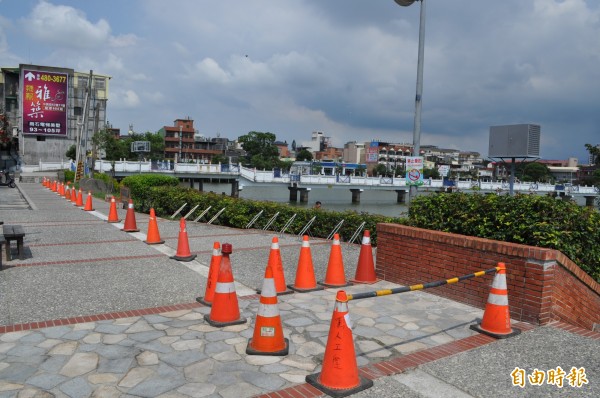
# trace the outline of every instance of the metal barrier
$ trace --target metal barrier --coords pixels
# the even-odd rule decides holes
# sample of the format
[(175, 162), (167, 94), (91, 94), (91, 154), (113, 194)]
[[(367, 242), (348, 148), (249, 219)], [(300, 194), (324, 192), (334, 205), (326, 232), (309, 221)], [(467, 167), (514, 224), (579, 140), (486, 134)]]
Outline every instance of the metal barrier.
[(193, 220), (193, 222), (197, 222), (213, 207), (211, 206), (210, 206), (202, 212), (197, 218)]
[(274, 223), (275, 219), (279, 216), (280, 212), (276, 212), (262, 229), (264, 230), (268, 230), (269, 227)]
[(264, 211), (265, 210), (261, 210), (259, 213), (254, 216), (251, 220), (245, 227), (247, 229), (251, 228), (252, 226), (258, 219), (262, 214)]
[(294, 213), (294, 215), (288, 220), (284, 226), (280, 231), (280, 235), (283, 235), (287, 229), (292, 223), (295, 218), (296, 218), (297, 214), (298, 213)]
[(435, 287), (443, 286), (443, 285), (456, 283), (465, 280), (486, 275), (487, 274), (494, 273), (500, 270), (500, 267), (495, 267), (490, 269), (476, 272), (459, 277), (422, 284), (418, 284), (414, 285), (391, 289), (385, 289), (381, 290), (347, 295), (348, 300), (354, 300), (388, 295), (402, 293), (411, 291), (422, 290)]
[(343, 224), (345, 220), (343, 218), (334, 228), (330, 234), (328, 235), (327, 240), (331, 240), (333, 237), (339, 230)]
[(354, 233), (348, 241), (348, 244), (352, 244), (360, 234), (366, 223), (367, 222), (362, 222)]
[(298, 237), (302, 237), (314, 222), (316, 220), (316, 216), (313, 216), (304, 227), (298, 234)]
[(222, 213), (225, 209), (225, 207), (223, 208), (213, 216), (207, 224), (212, 224)]
[(187, 203), (185, 203), (169, 218), (174, 219), (187, 205)]
[(194, 212), (199, 206), (199, 204), (197, 205), (190, 210), (190, 211), (183, 217), (186, 221), (190, 215), (194, 213)]

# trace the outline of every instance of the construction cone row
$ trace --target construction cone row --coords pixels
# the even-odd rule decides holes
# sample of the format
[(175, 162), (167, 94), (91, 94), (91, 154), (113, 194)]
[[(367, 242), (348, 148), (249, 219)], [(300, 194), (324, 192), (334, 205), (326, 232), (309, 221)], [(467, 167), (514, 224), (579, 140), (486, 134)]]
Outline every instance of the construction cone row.
[(175, 255), (170, 258), (180, 261), (192, 261), (196, 256), (195, 254), (191, 254), (189, 246), (189, 243), (186, 226), (186, 221), (183, 217), (180, 220), (180, 229), (178, 238), (178, 242), (177, 251)]
[(369, 230), (365, 230), (362, 241), (355, 277), (351, 282), (357, 283), (372, 284), (377, 282), (374, 264)]
[[(122, 230), (126, 232), (139, 232), (139, 229), (137, 227), (135, 216), (134, 205), (132, 199), (130, 199), (129, 198), (127, 211), (124, 224), (124, 228)], [(112, 206), (112, 201), (111, 204)]]
[(469, 326), (471, 329), (490, 336), (501, 339), (511, 337), (520, 334), (521, 330), (511, 327), (508, 300), (506, 276), (506, 267), (504, 263), (498, 263), (498, 270), (494, 277), (481, 323)]
[(67, 201), (70, 201), (71, 199), (71, 191), (68, 185), (69, 184), (67, 184), (64, 190), (64, 195), (63, 195)]
[(239, 306), (235, 286), (229, 255), (232, 253), (232, 245), (225, 242), (222, 246), (222, 257), (217, 282), (215, 289), (214, 298), (211, 308), (210, 314), (205, 314), (204, 319), (212, 326), (221, 327), (246, 323), (246, 319), (240, 316)]
[(287, 355), (289, 351), (289, 340), (284, 338), (281, 318), (279, 313), (277, 295), (272, 267), (269, 264), (266, 268), (259, 306), (254, 329), (253, 337), (249, 342), (246, 350), (246, 354), (251, 355), (259, 355), (282, 356)]
[(359, 375), (352, 333), (352, 326), (348, 309), (348, 299), (344, 290), (337, 291), (335, 307), (332, 316), (328, 338), (322, 365), (322, 369), (320, 373), (306, 376), (306, 381), (318, 389), (333, 397), (342, 397), (357, 393), (373, 386), (373, 381)]
[(77, 201), (77, 191), (74, 185), (71, 190), (71, 201), (74, 205)]
[(144, 242), (151, 245), (154, 244), (161, 244), (165, 242), (165, 241), (161, 239), (159, 231), (155, 211), (153, 207), (150, 210), (148, 227), (147, 236), (146, 240)]
[(334, 236), (331, 248), (325, 279), (323, 282), (320, 282), (321, 285), (328, 287), (342, 287), (352, 285), (346, 281), (341, 247), (339, 234), (335, 233)]
[(216, 285), (218, 281), (221, 260), (222, 258), (220, 243), (218, 242), (214, 242), (213, 249), (205, 291), (205, 296), (197, 297), (196, 300), (201, 303), (208, 306), (212, 306)]
[(297, 267), (295, 283), (292, 285), (288, 285), (289, 288), (297, 292), (309, 292), (323, 289), (322, 286), (317, 285), (314, 270), (308, 235), (304, 235)]

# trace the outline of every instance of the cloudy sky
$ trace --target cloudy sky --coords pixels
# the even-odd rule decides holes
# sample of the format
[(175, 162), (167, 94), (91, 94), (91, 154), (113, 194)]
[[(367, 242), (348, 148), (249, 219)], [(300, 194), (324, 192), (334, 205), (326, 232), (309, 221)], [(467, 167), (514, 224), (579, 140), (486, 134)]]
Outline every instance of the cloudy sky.
[[(0, 0), (0, 66), (17, 66), (22, 63), (72, 68), (84, 72), (92, 71), (111, 76), (108, 121), (125, 132), (132, 123), (136, 132), (155, 131), (181, 117), (191, 117), (202, 135), (235, 138), (250, 131), (274, 132), (279, 140), (298, 143), (309, 140), (312, 131), (323, 131), (337, 147), (348, 141), (371, 141), (412, 142), (420, 4), (400, 8), (393, 0), (127, 0), (80, 1), (74, 0)], [(541, 156), (546, 159), (587, 158), (584, 143), (600, 143), (600, 2), (596, 0), (506, 0), (500, 1), (426, 0), (427, 10), (421, 144), (476, 151), (487, 157), (489, 126), (531, 122), (542, 126)]]

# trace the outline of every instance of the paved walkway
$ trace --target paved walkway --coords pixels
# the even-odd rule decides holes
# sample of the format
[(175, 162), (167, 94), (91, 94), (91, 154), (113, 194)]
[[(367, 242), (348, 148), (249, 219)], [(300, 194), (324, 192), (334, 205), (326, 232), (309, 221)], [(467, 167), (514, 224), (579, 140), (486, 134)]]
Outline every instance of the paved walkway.
[[(95, 212), (84, 212), (38, 184), (19, 184), (19, 189), (31, 209), (0, 211), (0, 219), (8, 224), (22, 224), (27, 232), (25, 260), (11, 260), (0, 273), (0, 397), (120, 397), (315, 397), (323, 394), (304, 382), (305, 375), (320, 371), (336, 289), (278, 297), (285, 336), (290, 339), (290, 354), (284, 357), (252, 356), (244, 354), (251, 335), (259, 301), (255, 289), (261, 286), (273, 233), (257, 230), (240, 230), (198, 223), (187, 223), (191, 251), (199, 256), (187, 264), (168, 259), (176, 250), (179, 222), (159, 219), (159, 229), (165, 245), (147, 246), (143, 241), (147, 227), (147, 215), (136, 213), (139, 234), (120, 231), (123, 225), (105, 223), (109, 204), (94, 199)], [(518, 323), (525, 333), (513, 338), (499, 341), (473, 332), (467, 327), (483, 315), (481, 310), (422, 291), (349, 302), (358, 364), (361, 374), (375, 380), (375, 386), (354, 396), (421, 397), (600, 396), (600, 334), (560, 324), (542, 328)], [(194, 300), (204, 292), (213, 241), (233, 244), (231, 259), (242, 316), (249, 320), (245, 324), (220, 328), (209, 326), (202, 317), (211, 311)], [(568, 375), (574, 366), (582, 387), (572, 386), (566, 377), (562, 388), (552, 384), (513, 386), (511, 372), (519, 367), (527, 377), (535, 371), (554, 371), (559, 365)], [(287, 283), (293, 283), (300, 242), (296, 236), (279, 236)], [(312, 239), (311, 247), (317, 280), (323, 279), (330, 248), (329, 241)], [(348, 279), (354, 274), (360, 246), (342, 244)], [(353, 293), (397, 286), (383, 281), (371, 286), (350, 286), (346, 290)], [(587, 384), (582, 383), (582, 367)], [(118, 209), (121, 219), (126, 211)]]

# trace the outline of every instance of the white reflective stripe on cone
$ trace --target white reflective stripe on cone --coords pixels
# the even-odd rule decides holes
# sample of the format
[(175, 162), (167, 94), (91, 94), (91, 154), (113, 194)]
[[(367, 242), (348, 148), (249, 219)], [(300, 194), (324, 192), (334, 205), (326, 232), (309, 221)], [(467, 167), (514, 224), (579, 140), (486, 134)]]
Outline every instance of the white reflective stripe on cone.
[(274, 317), (279, 316), (279, 312), (277, 304), (262, 304), (262, 302), (259, 306), (258, 312), (258, 316), (267, 317)]
[(309, 241), (308, 240), (304, 240), (302, 243), (302, 247), (310, 247)]
[(219, 249), (214, 248), (213, 251), (213, 256), (220, 256), (221, 254)]
[(279, 249), (279, 244), (278, 242), (274, 242), (273, 244), (272, 242), (271, 249)]
[(128, 208), (133, 209), (134, 208), (133, 203), (129, 203), (128, 206)]
[(489, 304), (502, 305), (508, 306), (508, 296), (506, 295), (501, 295), (490, 293), (488, 297), (488, 302)]
[(274, 281), (273, 279), (265, 279), (264, 283), (263, 284), (263, 288), (261, 292), (261, 296), (266, 297), (277, 297)]
[(235, 293), (235, 284), (231, 282), (229, 283), (218, 282), (215, 289), (215, 293), (222, 293), (224, 294)]
[(504, 291), (507, 287), (506, 276), (506, 274), (496, 274), (493, 280), (492, 284), (492, 288), (500, 289), (504, 289)]
[(370, 237), (364, 236), (363, 235), (362, 243), (363, 245), (368, 244), (370, 245)]

